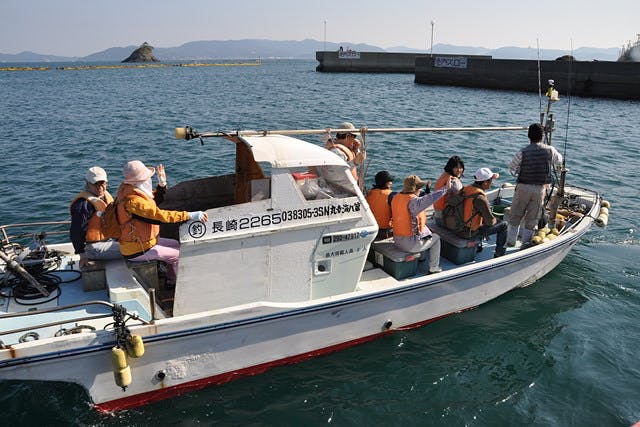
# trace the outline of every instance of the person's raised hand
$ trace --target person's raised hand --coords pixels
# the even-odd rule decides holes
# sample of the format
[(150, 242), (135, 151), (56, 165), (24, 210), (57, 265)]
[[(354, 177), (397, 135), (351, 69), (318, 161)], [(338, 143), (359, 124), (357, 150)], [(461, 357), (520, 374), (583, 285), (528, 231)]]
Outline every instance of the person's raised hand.
[(157, 171), (159, 184), (162, 187), (166, 187), (167, 183), (166, 173), (163, 164), (159, 164), (157, 167)]

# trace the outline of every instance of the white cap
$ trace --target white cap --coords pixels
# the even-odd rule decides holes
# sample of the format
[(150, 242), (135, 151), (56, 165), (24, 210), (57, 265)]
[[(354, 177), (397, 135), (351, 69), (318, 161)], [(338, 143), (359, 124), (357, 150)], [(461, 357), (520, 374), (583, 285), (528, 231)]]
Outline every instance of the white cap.
[(478, 182), (486, 181), (490, 179), (495, 179), (499, 177), (499, 173), (493, 173), (490, 169), (485, 167), (486, 168), (482, 168), (478, 169), (474, 175), (474, 180)]
[(100, 181), (108, 181), (106, 171), (102, 168), (97, 166), (93, 166), (88, 170), (85, 178), (88, 183), (94, 184)]

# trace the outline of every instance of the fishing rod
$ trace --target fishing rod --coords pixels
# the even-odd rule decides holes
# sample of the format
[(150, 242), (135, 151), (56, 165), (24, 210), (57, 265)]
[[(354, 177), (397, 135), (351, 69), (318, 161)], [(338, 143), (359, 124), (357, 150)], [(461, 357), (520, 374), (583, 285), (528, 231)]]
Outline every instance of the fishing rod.
[(571, 100), (572, 74), (573, 51), (572, 42), (571, 41), (571, 56), (568, 62), (567, 91), (567, 116), (565, 130), (565, 138), (563, 150), (562, 161), (560, 169), (560, 175), (557, 192), (553, 197), (550, 204), (550, 217), (549, 219), (551, 224), (555, 224), (558, 207), (565, 195), (565, 189), (566, 175), (568, 171), (566, 167), (566, 157), (568, 138), (569, 121)]
[(537, 61), (538, 83), (539, 105), (540, 124), (543, 125), (544, 115), (543, 117), (542, 107), (542, 103), (541, 80), (541, 73), (540, 56), (539, 39), (536, 39), (537, 49)]
[(568, 71), (568, 75), (567, 100), (568, 98), (567, 107), (567, 116), (565, 130), (565, 138), (563, 150), (563, 159), (561, 168), (560, 173), (560, 179), (558, 191), (558, 197), (564, 197), (564, 191), (566, 175), (568, 171), (566, 167), (566, 157), (568, 138), (570, 112), (571, 98), (572, 76), (573, 48), (571, 40), (571, 58), (569, 61)]

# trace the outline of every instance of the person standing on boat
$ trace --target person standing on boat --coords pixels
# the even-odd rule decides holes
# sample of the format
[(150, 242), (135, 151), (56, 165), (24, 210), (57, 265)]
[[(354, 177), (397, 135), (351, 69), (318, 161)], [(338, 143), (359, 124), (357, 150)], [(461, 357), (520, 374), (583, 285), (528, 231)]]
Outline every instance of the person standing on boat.
[(443, 196), (450, 190), (452, 182), (448, 181), (442, 189), (420, 196), (420, 189), (430, 183), (422, 181), (417, 175), (410, 175), (404, 179), (402, 192), (397, 194), (393, 197), (391, 206), (392, 210), (393, 236), (395, 246), (399, 249), (406, 252), (421, 252), (429, 249), (429, 273), (441, 272), (440, 261), (440, 237), (428, 228), (426, 222), (426, 209)]
[(505, 246), (507, 237), (507, 222), (498, 222), (493, 215), (487, 198), (485, 192), (491, 187), (493, 179), (499, 178), (499, 174), (493, 172), (488, 168), (484, 167), (477, 170), (474, 176), (474, 184), (463, 187), (463, 218), (469, 218), (461, 231), (457, 233), (460, 237), (475, 240), (481, 242), (483, 238), (495, 234), (496, 236), (496, 248), (494, 253), (494, 257), (499, 257), (504, 255), (506, 250)]
[(392, 193), (392, 181), (395, 179), (388, 171), (384, 170), (378, 172), (375, 176), (375, 186), (366, 194), (366, 199), (379, 227), (379, 230), (375, 240), (382, 240), (392, 236), (392, 223), (391, 200), (395, 193)]
[[(434, 185), (434, 189), (438, 190), (444, 187), (448, 181), (451, 181), (451, 189), (457, 191), (462, 190), (463, 186), (461, 179), (464, 172), (464, 163), (460, 157), (456, 155), (449, 158), (444, 168), (444, 171)], [(436, 224), (442, 226), (443, 211), (446, 205), (447, 196), (446, 194), (433, 204), (434, 210), (434, 217)]]
[(366, 158), (366, 154), (364, 151), (360, 151), (360, 143), (355, 134), (356, 130), (355, 126), (349, 122), (342, 122), (339, 127), (341, 129), (352, 129), (353, 132), (338, 132), (335, 139), (328, 137), (326, 148), (340, 157), (349, 165), (352, 174), (357, 184), (358, 180), (358, 175), (357, 166), (362, 164)]
[(71, 222), (70, 229), (70, 237), (75, 253), (80, 255), (79, 267), (84, 267), (88, 260), (101, 260), (121, 258), (120, 249), (117, 240), (104, 236), (101, 224), (101, 216), (109, 203), (113, 202), (113, 198), (107, 190), (108, 179), (106, 171), (102, 167), (94, 166), (87, 171), (85, 178), (85, 187), (72, 201), (70, 205)]
[(552, 169), (554, 165), (560, 165), (563, 160), (562, 156), (553, 146), (542, 144), (543, 134), (543, 127), (538, 123), (534, 123), (529, 126), (528, 133), (530, 144), (518, 152), (511, 161), (509, 168), (511, 174), (517, 177), (517, 184), (512, 202), (507, 235), (507, 246), (515, 246), (521, 222), (524, 217), (524, 229), (521, 234), (523, 246), (530, 241), (542, 212), (546, 189), (550, 188)]
[(156, 191), (152, 191), (152, 182), (151, 178), (155, 173), (155, 168), (145, 166), (140, 160), (134, 160), (127, 163), (123, 169), (124, 179), (118, 190), (116, 203), (117, 207), (118, 220), (121, 225), (120, 250), (123, 256), (131, 261), (140, 261), (159, 260), (167, 263), (167, 283), (175, 283), (179, 256), (179, 242), (173, 239), (159, 237), (159, 223), (177, 223), (195, 219), (205, 223), (208, 219), (207, 213), (200, 211), (193, 212), (165, 210), (158, 208), (157, 203), (161, 203), (166, 192), (166, 176), (163, 165), (158, 165), (158, 174), (159, 182)]

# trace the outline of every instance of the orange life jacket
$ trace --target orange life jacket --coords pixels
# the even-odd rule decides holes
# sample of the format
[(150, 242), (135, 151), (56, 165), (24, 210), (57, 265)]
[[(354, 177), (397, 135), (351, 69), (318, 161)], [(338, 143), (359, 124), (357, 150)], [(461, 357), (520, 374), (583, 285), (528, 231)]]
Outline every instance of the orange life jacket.
[(408, 206), (411, 199), (418, 198), (414, 193), (400, 193), (395, 195), (392, 201), (392, 218), (394, 233), (395, 236), (400, 236), (409, 237), (421, 234), (426, 223), (426, 211), (422, 211), (415, 217), (417, 228), (417, 230), (412, 223), (412, 217)]
[(72, 201), (70, 207), (80, 199), (84, 199), (91, 203), (95, 210), (95, 211), (88, 220), (87, 224), (87, 228), (85, 236), (85, 242), (90, 243), (107, 240), (103, 233), (101, 223), (101, 217), (105, 210), (108, 204), (113, 202), (113, 198), (109, 192), (105, 190), (104, 200), (85, 190), (79, 192), (77, 196)]
[(152, 197), (129, 184), (121, 184), (117, 194), (117, 207), (118, 221), (121, 225), (120, 249), (124, 257), (144, 252), (157, 244), (160, 229), (159, 225), (141, 220), (133, 216), (152, 212), (154, 217), (149, 220), (156, 222), (173, 223), (187, 221), (189, 217), (187, 211), (172, 211), (159, 209)]
[(327, 142), (327, 149), (331, 150), (335, 148), (339, 150), (344, 153), (347, 158), (347, 162), (351, 167), (351, 172), (357, 182), (358, 180), (358, 174), (357, 169), (355, 165), (355, 154), (352, 150), (345, 146), (339, 143), (335, 143), (331, 140)]
[(388, 202), (388, 198), (392, 191), (391, 189), (385, 189), (373, 188), (367, 193), (366, 198), (378, 225), (380, 229), (388, 229), (392, 227), (392, 220), (391, 207)]
[[(447, 182), (452, 176), (447, 172), (443, 172), (436, 182), (434, 186), (434, 191), (440, 190), (440, 189), (445, 187)], [(446, 204), (447, 195), (445, 194), (435, 202), (434, 202), (433, 206), (434, 210), (442, 210), (445, 208)]]
[[(466, 222), (466, 227), (472, 232), (476, 231), (483, 223), (483, 219), (479, 212), (475, 211), (473, 204), (478, 195), (482, 195), (485, 194), (482, 189), (472, 185), (464, 186), (462, 190), (465, 197), (464, 202), (463, 216)], [(476, 197), (469, 197), (475, 195)]]

